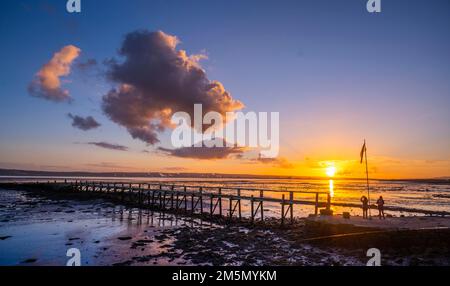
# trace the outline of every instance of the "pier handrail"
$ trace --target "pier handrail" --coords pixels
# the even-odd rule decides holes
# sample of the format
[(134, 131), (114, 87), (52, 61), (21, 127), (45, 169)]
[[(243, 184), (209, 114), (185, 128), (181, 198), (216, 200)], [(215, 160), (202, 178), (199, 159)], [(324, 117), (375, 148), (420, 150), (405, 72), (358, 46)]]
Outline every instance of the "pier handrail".
[[(139, 185), (139, 184), (143, 185), (160, 186), (160, 185), (170, 187), (180, 188), (184, 188), (184, 187), (188, 188), (201, 189), (199, 188), (208, 189), (216, 189), (220, 188), (223, 190), (227, 190), (234, 191), (232, 190), (251, 191), (259, 191), (281, 193), (287, 193), (291, 192), (295, 193), (312, 194), (328, 194), (328, 192), (322, 191), (305, 191), (290, 189), (283, 190), (275, 189), (257, 188), (241, 187), (219, 186), (192, 185), (178, 184), (171, 184), (166, 182), (162, 183), (148, 182), (138, 182), (140, 181), (132, 182), (127, 182), (116, 181), (112, 182), (109, 182), (109, 184), (126, 184)], [(81, 183), (85, 182), (86, 183), (95, 183), (99, 185), (102, 184), (108, 184), (108, 182), (99, 181), (77, 180), (73, 180)]]

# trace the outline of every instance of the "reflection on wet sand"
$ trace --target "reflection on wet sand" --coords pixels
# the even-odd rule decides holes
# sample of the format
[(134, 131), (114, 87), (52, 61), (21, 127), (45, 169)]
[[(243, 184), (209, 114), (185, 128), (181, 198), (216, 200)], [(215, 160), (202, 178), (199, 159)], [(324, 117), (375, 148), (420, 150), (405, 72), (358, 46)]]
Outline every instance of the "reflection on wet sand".
[[(24, 192), (0, 190), (0, 237), (5, 238), (0, 241), (0, 265), (65, 265), (66, 259), (66, 252), (69, 247), (75, 247), (81, 249), (83, 265), (109, 265), (120, 262), (125, 258), (131, 255), (135, 255), (128, 244), (124, 244), (118, 237), (142, 237), (140, 244), (145, 244), (145, 250), (140, 249), (139, 254), (158, 254), (159, 248), (168, 242), (154, 239), (164, 229), (175, 229), (186, 226), (194, 228), (202, 227), (204, 223), (198, 219), (182, 218), (176, 215), (116, 205), (100, 200), (79, 201), (65, 200), (53, 200), (29, 195)], [(167, 264), (167, 262), (157, 260), (156, 264)], [(184, 261), (176, 260), (181, 263)]]
[[(327, 242), (316, 245), (303, 242), (307, 235), (303, 221), (298, 221), (290, 228), (271, 227), (262, 227), (237, 224), (227, 224), (219, 225), (194, 218), (190, 218), (174, 214), (116, 205), (102, 199), (90, 199), (78, 200), (65, 197), (50, 198), (20, 191), (0, 190), (0, 265), (65, 265), (67, 261), (66, 253), (69, 248), (78, 248), (81, 253), (81, 265), (267, 265), (365, 265), (365, 252), (353, 245), (351, 249), (337, 248)], [(395, 247), (386, 250), (385, 265), (413, 265), (419, 263), (427, 265), (450, 265), (448, 253), (430, 252), (426, 256), (420, 247), (414, 254), (408, 250), (406, 255)], [(271, 224), (269, 219), (264, 226)]]

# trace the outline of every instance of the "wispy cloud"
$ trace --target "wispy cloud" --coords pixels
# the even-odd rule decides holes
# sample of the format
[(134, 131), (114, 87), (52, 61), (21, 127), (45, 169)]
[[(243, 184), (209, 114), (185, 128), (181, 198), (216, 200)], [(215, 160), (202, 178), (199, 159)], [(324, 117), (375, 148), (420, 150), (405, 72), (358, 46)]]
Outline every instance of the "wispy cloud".
[(107, 149), (113, 150), (124, 151), (128, 151), (129, 148), (125, 146), (116, 144), (113, 144), (105, 142), (89, 142), (85, 144), (91, 145), (95, 145), (95, 146)]
[(81, 50), (75, 46), (69, 45), (64, 47), (58, 52), (54, 54), (51, 60), (47, 63), (38, 71), (33, 80), (28, 87), (29, 93), (33, 96), (38, 97), (57, 102), (66, 101), (70, 101), (71, 98), (68, 90), (61, 89), (61, 82), (60, 77), (69, 75), (72, 62), (79, 56)]
[(259, 158), (252, 160), (255, 161), (260, 162), (260, 163), (273, 165), (273, 166), (285, 169), (291, 169), (295, 167), (290, 161), (285, 158), (281, 157), (272, 158), (268, 158), (258, 157)]
[(74, 115), (73, 116), (70, 112), (68, 115), (68, 117), (72, 119), (72, 126), (74, 127), (85, 131), (97, 128), (102, 125), (96, 121), (92, 116), (89, 116), (84, 118), (80, 116)]
[[(245, 152), (245, 148), (239, 147), (196, 147), (192, 146), (190, 147), (184, 147), (175, 149), (171, 149), (160, 147), (159, 146), (158, 150), (165, 154), (172, 156), (183, 158), (201, 159), (205, 160), (218, 159), (223, 159), (228, 158), (232, 156), (239, 157)], [(202, 146), (207, 146), (204, 142)], [(226, 143), (224, 142), (223, 146), (226, 146)]]
[(91, 59), (87, 59), (87, 60), (83, 62), (78, 62), (76, 65), (77, 68), (84, 71), (85, 70), (89, 69), (93, 67), (97, 66), (98, 63), (96, 59)]
[(172, 172), (184, 172), (189, 170), (188, 168), (182, 167), (165, 167), (167, 168), (163, 168), (162, 170)]
[(100, 169), (111, 170), (117, 169), (118, 170), (139, 170), (139, 168), (132, 167), (128, 166), (120, 165), (115, 163), (109, 162), (101, 162), (99, 163), (90, 163), (86, 164), (86, 166)]

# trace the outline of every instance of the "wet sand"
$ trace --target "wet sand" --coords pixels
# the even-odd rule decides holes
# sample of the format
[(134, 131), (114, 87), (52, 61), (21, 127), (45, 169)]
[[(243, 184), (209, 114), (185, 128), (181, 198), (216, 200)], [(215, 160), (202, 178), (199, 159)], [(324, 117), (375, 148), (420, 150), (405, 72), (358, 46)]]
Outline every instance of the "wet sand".
[[(81, 198), (63, 194), (57, 196), (43, 193), (7, 190), (0, 190), (0, 265), (66, 265), (66, 250), (73, 247), (81, 249), (82, 265), (253, 265), (257, 266), (270, 265), (365, 265), (367, 247), (342, 247), (331, 240), (325, 243), (317, 243), (304, 241), (318, 234), (309, 232), (305, 226), (306, 220), (297, 220), (293, 226), (280, 227), (279, 221), (267, 220), (264, 225), (232, 224), (203, 221), (198, 218), (185, 217), (167, 213), (153, 212), (111, 203), (103, 199)], [(425, 256), (420, 250), (397, 251), (393, 249), (381, 249), (385, 254), (382, 264), (387, 265), (450, 265), (449, 249), (438, 249), (429, 249)]]
[(361, 264), (355, 257), (342, 255), (331, 249), (320, 249), (308, 246), (294, 247), (276, 233), (266, 229), (257, 227), (253, 228), (231, 225), (221, 225), (190, 218), (115, 205), (101, 199), (89, 200), (51, 198), (22, 191), (0, 190), (3, 200), (0, 207), (1, 220), (0, 225), (0, 265), (64, 265), (68, 259), (65, 252), (72, 247), (81, 249), (82, 265), (333, 265), (337, 264), (350, 265)]
[[(81, 253), (82, 265), (111, 265), (122, 262), (124, 257), (144, 254), (148, 255), (161, 252), (167, 242), (155, 239), (163, 229), (174, 228), (187, 222), (182, 220), (176, 221), (173, 216), (159, 213), (144, 213), (140, 210), (110, 203), (103, 200), (75, 200), (53, 199), (21, 191), (0, 190), (2, 200), (0, 204), (0, 265), (65, 265), (68, 259), (66, 253), (69, 248), (78, 248)], [(161, 265), (166, 264), (163, 258), (156, 262)], [(137, 246), (146, 246), (144, 251)], [(127, 237), (140, 238), (131, 240)]]

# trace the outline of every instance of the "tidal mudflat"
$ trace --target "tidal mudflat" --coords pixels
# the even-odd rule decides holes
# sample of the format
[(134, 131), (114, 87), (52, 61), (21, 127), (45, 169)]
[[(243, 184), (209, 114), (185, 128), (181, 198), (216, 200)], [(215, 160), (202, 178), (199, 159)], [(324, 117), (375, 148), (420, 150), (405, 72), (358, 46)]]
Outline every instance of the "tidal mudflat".
[(315, 264), (356, 264), (360, 263), (356, 257), (341, 255), (330, 250), (322, 250), (309, 246), (293, 248), (290, 243), (270, 230), (213, 224), (202, 220), (116, 205), (101, 199), (91, 199), (87, 200), (51, 198), (23, 191), (1, 190), (0, 213), (0, 265), (65, 265), (68, 259), (66, 253), (69, 248), (79, 248), (82, 265), (292, 265)]
[[(69, 257), (65, 256), (68, 249), (76, 248), (81, 251), (81, 265), (116, 265), (120, 266), (147, 265), (284, 265), (365, 265), (367, 260), (366, 249), (358, 248), (338, 247), (332, 243), (312, 243), (304, 242), (310, 235), (305, 228), (305, 220), (299, 218), (294, 225), (287, 228), (279, 228), (279, 223), (269, 219), (264, 225), (234, 224), (210, 222), (195, 218), (125, 206), (102, 199), (73, 197), (69, 194), (58, 195), (17, 190), (2, 190), (0, 192), (0, 265), (65, 265)], [(383, 261), (386, 265), (449, 265), (448, 248), (442, 251), (430, 250), (428, 254), (397, 252), (391, 249), (386, 254)]]

